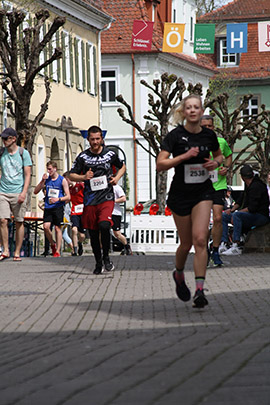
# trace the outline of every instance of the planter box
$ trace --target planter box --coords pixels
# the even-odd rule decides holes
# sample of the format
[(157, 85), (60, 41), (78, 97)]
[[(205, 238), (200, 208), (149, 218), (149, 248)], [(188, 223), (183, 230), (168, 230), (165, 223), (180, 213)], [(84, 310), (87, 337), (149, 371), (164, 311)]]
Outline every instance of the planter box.
[(159, 252), (174, 253), (179, 245), (180, 240), (176, 229), (174, 221), (172, 216), (156, 215), (158, 216), (142, 215), (136, 215), (130, 214), (130, 241), (133, 252)]

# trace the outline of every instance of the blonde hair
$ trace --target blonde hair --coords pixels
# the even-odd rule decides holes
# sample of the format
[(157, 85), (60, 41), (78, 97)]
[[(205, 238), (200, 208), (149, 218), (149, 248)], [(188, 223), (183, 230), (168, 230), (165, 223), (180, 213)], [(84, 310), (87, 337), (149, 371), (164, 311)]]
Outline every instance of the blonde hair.
[(186, 101), (192, 98), (198, 99), (200, 102), (201, 107), (203, 108), (202, 101), (201, 97), (197, 94), (189, 94), (189, 95), (182, 99), (180, 103), (176, 108), (173, 115), (173, 119), (172, 121), (173, 125), (178, 125), (179, 123), (183, 124), (184, 120), (184, 113), (185, 105)]

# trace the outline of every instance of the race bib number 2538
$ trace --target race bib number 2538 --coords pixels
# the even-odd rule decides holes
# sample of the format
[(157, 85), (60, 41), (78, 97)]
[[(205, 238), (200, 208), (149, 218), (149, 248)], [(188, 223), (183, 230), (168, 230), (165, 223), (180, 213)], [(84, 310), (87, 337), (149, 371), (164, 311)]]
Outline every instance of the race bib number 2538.
[(191, 184), (202, 183), (206, 181), (209, 177), (209, 173), (207, 169), (204, 168), (202, 164), (186, 164), (185, 166), (184, 179), (186, 184)]

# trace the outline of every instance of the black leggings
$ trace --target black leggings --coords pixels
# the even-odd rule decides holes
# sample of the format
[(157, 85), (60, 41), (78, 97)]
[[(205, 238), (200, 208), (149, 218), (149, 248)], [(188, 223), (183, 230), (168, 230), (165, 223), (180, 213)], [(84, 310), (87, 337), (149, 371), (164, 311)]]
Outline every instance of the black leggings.
[(100, 243), (99, 235), (101, 236), (101, 240), (103, 255), (103, 259), (108, 257), (109, 255), (110, 243), (110, 229), (111, 225), (109, 221), (101, 221), (99, 224), (99, 230), (89, 230), (91, 244), (95, 259), (97, 263), (100, 263), (102, 260), (101, 246)]

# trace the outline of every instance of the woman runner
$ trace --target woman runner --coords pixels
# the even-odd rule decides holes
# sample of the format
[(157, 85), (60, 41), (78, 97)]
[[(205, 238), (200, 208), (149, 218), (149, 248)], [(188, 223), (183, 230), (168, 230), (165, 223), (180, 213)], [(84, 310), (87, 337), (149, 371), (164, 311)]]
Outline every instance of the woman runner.
[[(193, 265), (194, 269), (196, 287), (193, 299), (193, 308), (203, 308), (208, 303), (203, 290), (206, 273), (207, 261), (207, 247), (208, 229), (212, 204), (212, 198), (214, 190), (208, 173), (221, 165), (223, 159), (215, 132), (209, 129), (200, 126), (200, 119), (204, 112), (201, 99), (198, 95), (192, 94), (182, 100), (174, 115), (174, 123), (182, 123), (167, 135), (162, 143), (160, 152), (157, 159), (157, 171), (164, 171), (174, 167), (175, 173), (170, 188), (167, 205), (171, 209), (180, 239), (180, 244), (176, 252), (176, 268), (173, 273), (173, 277), (176, 284), (176, 291), (178, 298), (184, 301), (190, 300), (191, 296), (190, 291), (185, 282), (184, 267), (190, 249), (194, 244), (195, 252)], [(213, 161), (209, 158), (212, 151)]]

